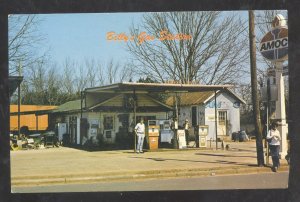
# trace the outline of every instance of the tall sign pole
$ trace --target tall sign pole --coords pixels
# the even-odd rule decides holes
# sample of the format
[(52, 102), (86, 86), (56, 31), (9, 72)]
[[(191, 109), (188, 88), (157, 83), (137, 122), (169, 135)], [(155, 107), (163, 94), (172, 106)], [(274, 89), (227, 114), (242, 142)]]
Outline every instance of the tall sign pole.
[(282, 158), (283, 160), (287, 153), (287, 140), (288, 126), (286, 122), (286, 113), (284, 89), (284, 82), (283, 78), (282, 73), (283, 62), (276, 62), (275, 65), (276, 79), (276, 83), (278, 91), (278, 99), (276, 102), (276, 108), (275, 115), (275, 119), (279, 121), (278, 128), (279, 131), (281, 135), (281, 150), (280, 148), (281, 160)]
[(262, 55), (273, 63), (275, 72), (277, 91), (278, 98), (276, 102), (275, 119), (278, 121), (279, 125), (278, 129), (281, 135), (281, 147), (280, 152), (282, 160), (287, 153), (287, 138), (288, 126), (286, 122), (286, 118), (285, 99), (284, 91), (283, 68), (283, 63), (288, 57), (288, 31), (286, 21), (282, 15), (278, 14), (275, 17), (272, 23), (273, 29), (266, 34), (261, 41), (260, 46), (260, 51)]

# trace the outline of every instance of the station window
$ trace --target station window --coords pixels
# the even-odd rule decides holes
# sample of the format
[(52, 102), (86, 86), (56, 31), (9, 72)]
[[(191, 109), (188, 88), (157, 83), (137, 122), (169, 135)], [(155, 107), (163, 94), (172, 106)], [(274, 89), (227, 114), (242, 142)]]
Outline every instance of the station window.
[(103, 123), (104, 125), (104, 130), (113, 130), (113, 127), (114, 123), (113, 125), (114, 119), (113, 121), (113, 116), (105, 116), (104, 119)]

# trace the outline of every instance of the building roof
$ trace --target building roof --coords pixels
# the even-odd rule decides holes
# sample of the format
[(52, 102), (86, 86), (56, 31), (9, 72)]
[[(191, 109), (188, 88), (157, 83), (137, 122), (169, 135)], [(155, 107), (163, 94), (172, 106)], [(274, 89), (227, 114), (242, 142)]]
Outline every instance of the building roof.
[[(97, 110), (101, 109), (103, 105), (103, 109), (110, 110), (119, 110), (120, 108), (114, 101), (115, 100), (123, 102), (123, 96), (112, 94), (110, 94), (112, 95), (108, 98), (99, 102), (91, 107), (89, 107), (85, 108), (85, 103), (83, 100), (83, 106), (82, 106), (84, 111)], [(76, 100), (74, 101), (70, 101), (61, 105), (56, 109), (55, 109), (50, 113), (62, 113), (66, 112), (70, 113), (75, 112), (79, 112), (81, 109), (81, 100)], [(161, 107), (160, 109), (169, 110), (173, 109), (172, 108), (164, 103), (162, 103), (153, 98), (149, 96), (146, 98), (156, 103)], [(153, 106), (138, 106), (138, 110), (144, 110), (147, 108), (155, 109), (159, 109), (160, 108)], [(114, 102), (112, 105), (105, 106), (105, 105), (110, 102)], [(144, 97), (145, 99), (145, 94)]]
[[(46, 114), (50, 111), (57, 108), (57, 106), (43, 105), (20, 105), (20, 115), (26, 115), (35, 114), (37, 115)], [(18, 105), (10, 105), (10, 114), (11, 116), (15, 116), (18, 115)]]
[(214, 91), (227, 89), (234, 86), (230, 85), (211, 85), (189, 84), (177, 84), (155, 83), (140, 83), (128, 82), (124, 82), (122, 83), (118, 83), (110, 85), (85, 89), (86, 94), (87, 93), (98, 93), (102, 92), (113, 93), (120, 93), (118, 92), (127, 93), (133, 93), (131, 92), (135, 91), (138, 93), (144, 92), (145, 93), (149, 93), (154, 92), (161, 93), (184, 92)]
[[(180, 105), (183, 106), (193, 105), (197, 105), (205, 103), (214, 97), (214, 91), (208, 91), (204, 92), (198, 92), (182, 93), (178, 96), (180, 96)], [(231, 90), (227, 89), (225, 91), (241, 102), (245, 104), (245, 101), (240, 98), (234, 93)], [(166, 104), (172, 106), (174, 102), (173, 99), (173, 95), (166, 100)], [(216, 92), (219, 93), (220, 93), (220, 91)]]
[[(209, 98), (213, 95), (214, 95), (214, 92), (212, 91), (208, 91), (206, 92), (199, 92), (183, 93), (179, 95), (180, 97), (180, 105), (195, 105), (203, 103)], [(172, 106), (174, 101), (173, 100), (173, 95), (166, 100), (166, 104)]]
[[(181, 104), (186, 102), (186, 105), (192, 104), (197, 104), (202, 103), (209, 98), (214, 95), (215, 91), (225, 90), (229, 92), (242, 102), (245, 102), (237, 96), (231, 91), (227, 89), (233, 86), (229, 85), (211, 85), (189, 84), (176, 84), (154, 83), (139, 83), (126, 82), (122, 83), (118, 83), (110, 85), (85, 89), (85, 94), (94, 94), (98, 96), (97, 94), (108, 95), (100, 97), (104, 99), (99, 99), (97, 105), (102, 105), (100, 104), (114, 97), (113, 93), (114, 94), (124, 94), (128, 93), (132, 94), (134, 92), (139, 94), (142, 93), (146, 94), (149, 93), (172, 93), (177, 92), (182, 93)], [(76, 112), (81, 111), (81, 100), (70, 101), (65, 103), (59, 106), (55, 109), (44, 110), (39, 114), (48, 113)], [(168, 98), (171, 100), (166, 102), (168, 106), (173, 106), (173, 98)], [(85, 103), (83, 100), (82, 104), (82, 108), (85, 108)], [(161, 103), (159, 104), (164, 106), (170, 108)]]
[[(58, 107), (58, 108), (53, 110), (52, 113), (70, 112), (74, 112), (82, 110), (81, 109), (81, 101), (80, 99), (78, 100), (70, 101), (63, 104), (59, 106)], [(84, 107), (84, 100), (83, 102), (83, 109)]]

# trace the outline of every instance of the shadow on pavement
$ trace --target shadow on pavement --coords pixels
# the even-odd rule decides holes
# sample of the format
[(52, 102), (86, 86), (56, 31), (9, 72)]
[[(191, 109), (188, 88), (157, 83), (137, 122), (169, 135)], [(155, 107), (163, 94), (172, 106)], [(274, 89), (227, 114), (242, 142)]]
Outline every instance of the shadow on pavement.
[(244, 163), (229, 161), (220, 160), (210, 161), (194, 160), (188, 160), (178, 159), (162, 158), (157, 158), (143, 157), (139, 156), (141, 157), (128, 157), (131, 158), (142, 159), (146, 159), (156, 161), (172, 161), (189, 162), (202, 163), (219, 164), (228, 164), (239, 165), (248, 166), (252, 164)]
[(204, 153), (196, 153), (195, 155), (211, 156), (226, 157), (237, 157), (252, 158), (257, 158), (254, 156), (247, 156), (237, 155), (223, 154), (218, 154)]

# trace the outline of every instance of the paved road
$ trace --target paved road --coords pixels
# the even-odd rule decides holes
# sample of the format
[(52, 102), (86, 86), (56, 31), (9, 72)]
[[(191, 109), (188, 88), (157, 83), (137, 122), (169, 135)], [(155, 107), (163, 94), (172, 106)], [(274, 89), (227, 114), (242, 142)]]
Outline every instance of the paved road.
[(183, 178), (172, 179), (150, 180), (145, 180), (121, 182), (112, 182), (89, 184), (77, 184), (57, 185), (47, 186), (25, 187), (12, 187), (12, 193), (37, 193), (44, 192), (42, 193), (53, 192), (98, 192), (105, 191), (103, 192), (114, 191), (137, 191), (180, 190), (208, 190), (231, 189), (264, 189), (287, 188), (288, 184), (288, 172), (280, 172), (276, 173), (250, 174), (238, 175), (218, 176)]

